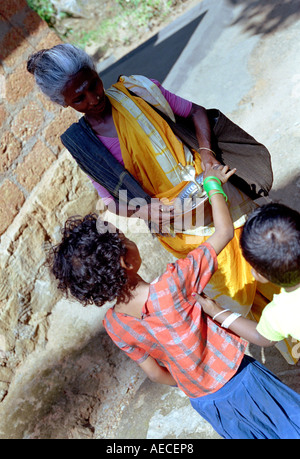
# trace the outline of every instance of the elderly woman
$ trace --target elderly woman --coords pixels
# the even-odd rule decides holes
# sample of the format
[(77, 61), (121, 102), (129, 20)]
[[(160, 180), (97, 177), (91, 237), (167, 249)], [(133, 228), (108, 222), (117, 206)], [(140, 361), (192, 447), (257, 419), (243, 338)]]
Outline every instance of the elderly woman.
[[(272, 176), (269, 154), (266, 149), (216, 110), (210, 110), (183, 99), (167, 91), (159, 82), (140, 76), (120, 77), (118, 82), (105, 91), (91, 59), (85, 52), (69, 44), (62, 44), (49, 49), (41, 50), (29, 58), (27, 68), (34, 75), (36, 82), (45, 95), (58, 104), (71, 107), (85, 115), (78, 122), (73, 124), (61, 137), (63, 143), (73, 156), (79, 165), (90, 177), (98, 193), (110, 210), (118, 213), (125, 204), (127, 216), (132, 213), (126, 204), (136, 197), (141, 205), (138, 215), (147, 221), (155, 219), (159, 212), (162, 220), (170, 216), (169, 203), (173, 203), (176, 198), (188, 196), (190, 191), (198, 187), (195, 183), (188, 183), (189, 178), (200, 181), (202, 170), (211, 167), (218, 167), (221, 161), (243, 171), (233, 182), (241, 188), (246, 184), (248, 189), (247, 195), (229, 182), (225, 191), (228, 197), (229, 207), (235, 228), (235, 235), (233, 239), (218, 257), (219, 268), (213, 278), (207, 293), (231, 309), (246, 315), (254, 304), (258, 319), (261, 310), (271, 299), (274, 292), (273, 286), (262, 292), (252, 276), (250, 267), (242, 257), (239, 245), (239, 236), (247, 215), (256, 206), (251, 198), (267, 192), (271, 188)], [(183, 257), (200, 244), (215, 230), (206, 215), (200, 225), (177, 230), (170, 236), (157, 231), (157, 236), (164, 247), (177, 257)], [(259, 180), (254, 185), (245, 179), (250, 173)], [(231, 151), (227, 154), (226, 149), (231, 143)], [(242, 161), (248, 161), (245, 168)]]

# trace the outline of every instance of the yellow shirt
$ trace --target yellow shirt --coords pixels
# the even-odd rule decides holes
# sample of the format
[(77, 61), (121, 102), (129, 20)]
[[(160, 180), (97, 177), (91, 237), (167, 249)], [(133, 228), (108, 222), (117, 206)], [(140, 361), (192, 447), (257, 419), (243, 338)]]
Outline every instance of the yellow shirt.
[(263, 312), (257, 327), (257, 331), (266, 338), (272, 341), (279, 341), (290, 336), (300, 341), (300, 287), (295, 290), (287, 293), (283, 288), (281, 294), (275, 295), (272, 302), (264, 308)]

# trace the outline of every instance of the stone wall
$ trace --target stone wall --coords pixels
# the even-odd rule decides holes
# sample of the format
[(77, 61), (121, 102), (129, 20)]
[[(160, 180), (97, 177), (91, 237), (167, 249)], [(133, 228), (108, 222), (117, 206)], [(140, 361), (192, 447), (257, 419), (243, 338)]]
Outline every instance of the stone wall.
[[(86, 215), (97, 210), (98, 197), (90, 181), (78, 168), (75, 162), (61, 144), (59, 136), (78, 117), (74, 111), (57, 106), (45, 98), (36, 87), (32, 76), (25, 70), (28, 56), (39, 49), (51, 47), (61, 41), (23, 0), (2, 0), (0, 4), (0, 123), (1, 135), (0, 158), (0, 261), (1, 271), (0, 294), (0, 438), (95, 438), (111, 436), (118, 423), (122, 409), (129, 401), (145, 377), (136, 365), (128, 360), (103, 333), (102, 320), (105, 310), (91, 306), (84, 308), (76, 302), (64, 299), (59, 292), (47, 266), (47, 247), (60, 241), (60, 227), (70, 215)], [(147, 263), (140, 268), (145, 279), (151, 280), (161, 272), (170, 256), (162, 257), (158, 263), (155, 253), (159, 245), (143, 226), (140, 236), (136, 235), (136, 227), (131, 235), (137, 242)], [(129, 230), (126, 223), (123, 231)]]
[[(48, 313), (58, 296), (53, 288), (52, 294), (42, 298), (43, 308), (40, 307), (39, 292), (46, 292), (49, 280), (43, 268), (45, 261), (44, 241), (52, 238), (59, 223), (59, 217), (67, 215), (71, 202), (80, 199), (82, 206), (82, 210), (89, 209), (95, 198), (85, 179), (63, 152), (58, 135), (77, 117), (70, 110), (64, 110), (48, 101), (36, 88), (33, 77), (26, 70), (27, 57), (38, 49), (52, 46), (61, 42), (58, 38), (28, 5), (24, 0), (3, 1), (0, 6), (0, 50), (1, 66), (0, 70), (1, 92), (0, 119), (1, 127), (0, 170), (1, 176), (0, 191), (1, 279), (0, 335), (1, 339), (1, 368), (0, 379), (1, 401), (6, 396), (14, 370), (35, 347), (39, 341), (45, 339), (45, 325)], [(72, 192), (66, 189), (71, 185)]]
[[(60, 227), (67, 217), (74, 214), (85, 214), (96, 209), (97, 196), (87, 177), (78, 168), (60, 142), (59, 136), (77, 117), (74, 111), (60, 108), (46, 99), (36, 87), (32, 76), (26, 70), (27, 57), (37, 50), (58, 44), (60, 40), (40, 17), (28, 7), (25, 0), (3, 0), (0, 4), (0, 123), (1, 135), (0, 158), (0, 233), (1, 237), (0, 254), (1, 277), (0, 295), (0, 419), (5, 420), (1, 432), (4, 438), (24, 438), (26, 419), (33, 420), (33, 412), (30, 407), (25, 412), (22, 403), (17, 410), (16, 386), (20, 390), (20, 376), (29, 357), (36, 355), (35, 361), (50, 339), (48, 335), (51, 313), (61, 298), (46, 265), (47, 243), (59, 241)], [(24, 419), (18, 415), (11, 423), (8, 411), (12, 415), (20, 410), (24, 413)], [(28, 397), (25, 393), (24, 398), (28, 405)]]

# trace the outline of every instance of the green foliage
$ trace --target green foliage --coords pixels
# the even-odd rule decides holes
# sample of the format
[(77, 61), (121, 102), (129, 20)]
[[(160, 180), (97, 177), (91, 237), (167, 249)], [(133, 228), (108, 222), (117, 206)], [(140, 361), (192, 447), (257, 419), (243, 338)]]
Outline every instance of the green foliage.
[(154, 10), (156, 9), (160, 10), (163, 8), (172, 6), (173, 3), (176, 3), (176, 0), (123, 0), (116, 0), (117, 3), (124, 9), (129, 9), (146, 8)]
[(155, 9), (163, 2), (160, 0), (117, 0), (117, 3), (124, 9), (128, 9), (132, 10), (133, 9), (149, 7), (150, 8)]
[(54, 7), (50, 1), (48, 0), (27, 0), (27, 2), (30, 8), (34, 10), (41, 18), (47, 22), (49, 26), (53, 26), (54, 25), (56, 21), (55, 16), (56, 11)]
[(68, 13), (62, 11), (59, 15), (50, 0), (27, 0), (28, 5), (51, 27), (57, 28), (56, 33), (60, 36), (62, 40), (71, 42), (77, 46), (84, 48), (93, 42), (98, 42), (104, 51), (110, 43), (130, 44), (139, 35), (140, 31), (148, 28), (152, 20), (164, 20), (170, 13), (173, 6), (179, 0), (112, 0), (105, 16), (96, 27), (92, 26), (89, 30), (77, 28), (73, 29), (72, 25), (67, 27), (63, 32), (59, 30), (60, 21), (67, 17), (72, 16)]

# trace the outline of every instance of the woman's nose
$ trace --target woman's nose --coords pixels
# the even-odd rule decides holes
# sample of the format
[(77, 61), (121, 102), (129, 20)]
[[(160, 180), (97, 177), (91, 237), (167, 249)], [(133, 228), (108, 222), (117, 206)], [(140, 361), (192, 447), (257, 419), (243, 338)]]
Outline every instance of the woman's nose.
[(89, 104), (92, 105), (97, 105), (99, 101), (100, 97), (96, 94), (94, 93), (90, 93), (89, 96)]

